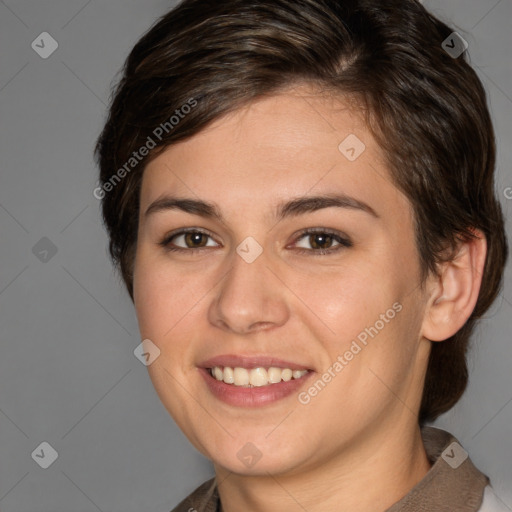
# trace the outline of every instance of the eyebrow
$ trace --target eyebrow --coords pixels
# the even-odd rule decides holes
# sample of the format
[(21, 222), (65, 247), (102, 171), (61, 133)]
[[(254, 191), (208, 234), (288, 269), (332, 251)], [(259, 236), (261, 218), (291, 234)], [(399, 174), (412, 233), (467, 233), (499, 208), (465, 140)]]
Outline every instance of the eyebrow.
[[(362, 211), (376, 218), (380, 217), (372, 207), (365, 203), (359, 200), (344, 194), (328, 194), (319, 196), (306, 196), (293, 199), (289, 201), (278, 204), (275, 215), (276, 219), (280, 221), (288, 217), (293, 217), (331, 207), (344, 208)], [(226, 223), (218, 207), (215, 203), (195, 199), (166, 196), (154, 201), (147, 209), (145, 213), (146, 217), (157, 212), (173, 210), (178, 210), (207, 218), (215, 219), (223, 223)]]

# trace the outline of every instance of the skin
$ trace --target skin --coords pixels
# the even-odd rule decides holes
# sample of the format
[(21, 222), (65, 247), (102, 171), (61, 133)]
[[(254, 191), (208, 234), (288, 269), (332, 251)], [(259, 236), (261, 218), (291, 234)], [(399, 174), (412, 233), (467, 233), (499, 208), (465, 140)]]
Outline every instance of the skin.
[[(140, 199), (140, 216), (134, 271), (134, 300), (142, 338), (150, 338), (162, 353), (147, 369), (160, 399), (194, 446), (214, 463), (224, 511), (385, 511), (423, 478), (430, 468), (421, 440), (417, 417), (431, 342), (445, 340), (462, 326), (476, 303), (486, 248), (484, 237), (460, 247), (458, 256), (420, 287), (419, 256), (414, 242), (413, 211), (406, 197), (393, 184), (381, 150), (366, 127), (361, 114), (342, 97), (331, 98), (304, 84), (258, 100), (218, 121), (186, 141), (170, 146), (145, 167)], [(303, 364), (321, 376), (365, 328), (373, 325), (396, 302), (403, 308), (306, 406), (298, 402), (297, 393), (274, 403), (251, 409), (226, 405), (210, 393), (196, 367), (204, 360), (222, 354), (270, 355)], [(298, 197), (343, 193), (368, 204), (378, 216), (357, 209), (329, 207), (276, 221), (274, 214), (278, 204)], [(144, 214), (152, 203), (166, 195), (217, 203), (223, 222), (174, 209)], [(200, 238), (207, 248), (190, 250), (183, 236), (172, 240), (185, 252), (170, 252), (159, 244), (169, 232), (190, 227), (209, 231), (211, 237)], [(352, 247), (340, 247), (335, 239), (323, 247), (340, 250), (316, 256), (315, 238), (300, 235), (305, 228), (328, 228), (350, 239)], [(337, 147), (350, 134), (355, 134), (367, 147), (355, 161), (349, 161)], [(254, 262), (246, 263), (235, 250), (248, 235), (254, 238), (264, 250)], [(248, 468), (236, 455), (248, 441), (261, 452), (260, 461)]]

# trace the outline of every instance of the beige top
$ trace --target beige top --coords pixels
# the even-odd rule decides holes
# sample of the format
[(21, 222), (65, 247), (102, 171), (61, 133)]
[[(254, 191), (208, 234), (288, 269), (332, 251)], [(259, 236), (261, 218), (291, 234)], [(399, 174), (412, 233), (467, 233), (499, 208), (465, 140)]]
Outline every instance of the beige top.
[[(446, 431), (432, 427), (423, 427), (421, 431), (426, 453), (433, 466), (422, 480), (404, 497), (384, 512), (478, 512), (482, 504), (485, 488), (489, 483), (489, 479), (475, 467), (463, 449), (454, 437)], [(205, 482), (170, 512), (222, 512), (215, 477)]]

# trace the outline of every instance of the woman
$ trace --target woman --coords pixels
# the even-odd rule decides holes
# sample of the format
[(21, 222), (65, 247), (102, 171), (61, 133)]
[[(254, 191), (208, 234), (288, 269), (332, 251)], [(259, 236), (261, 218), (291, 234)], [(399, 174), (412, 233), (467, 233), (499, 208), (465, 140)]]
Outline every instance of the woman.
[(413, 0), (301, 0), (226, 1), (186, 0), (161, 19), (136, 45), (128, 58), (97, 147), (104, 221), (109, 232), (111, 253), (135, 305), (149, 373), (162, 402), (193, 445), (214, 463), (215, 475), (177, 506), (174, 511), (310, 511), (507, 510), (459, 443), (447, 432), (424, 426), (457, 403), (467, 384), (466, 350), (473, 327), (498, 295), (507, 253), (502, 214), (493, 190), (495, 152), (493, 131), (481, 82), (466, 61), (464, 40)]

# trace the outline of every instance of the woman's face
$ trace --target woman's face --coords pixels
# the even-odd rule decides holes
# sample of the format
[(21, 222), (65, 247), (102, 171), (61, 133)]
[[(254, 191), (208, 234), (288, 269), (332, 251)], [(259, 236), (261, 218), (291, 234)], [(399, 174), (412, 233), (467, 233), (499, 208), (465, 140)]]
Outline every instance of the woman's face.
[(382, 443), (390, 432), (416, 425), (424, 374), (429, 348), (421, 333), (427, 300), (419, 286), (419, 258), (414, 240), (412, 210), (404, 195), (392, 184), (382, 153), (359, 115), (340, 99), (329, 99), (304, 86), (260, 100), (220, 120), (188, 140), (169, 147), (145, 168), (140, 199), (140, 216), (134, 275), (134, 299), (142, 337), (157, 346), (161, 355), (147, 368), (162, 402), (193, 444), (218, 466), (242, 474), (287, 473), (324, 463), (334, 456), (371, 457), (372, 444)]

